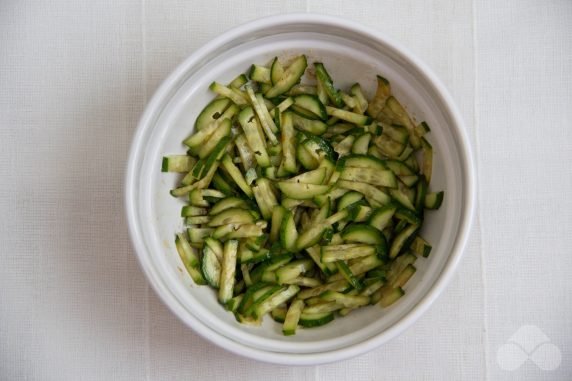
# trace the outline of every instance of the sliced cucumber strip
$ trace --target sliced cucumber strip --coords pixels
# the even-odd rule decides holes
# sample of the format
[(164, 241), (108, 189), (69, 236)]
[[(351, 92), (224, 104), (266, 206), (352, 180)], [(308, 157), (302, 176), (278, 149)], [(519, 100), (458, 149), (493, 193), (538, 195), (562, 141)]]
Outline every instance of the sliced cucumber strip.
[(409, 226), (405, 229), (400, 232), (394, 239), (389, 252), (389, 256), (394, 259), (402, 250), (406, 249), (411, 242), (414, 237), (414, 235), (419, 229), (419, 225), (414, 224)]
[(356, 191), (363, 194), (371, 205), (375, 207), (387, 204), (391, 201), (391, 198), (385, 193), (378, 188), (370, 184), (352, 181), (340, 180), (338, 182), (338, 186), (345, 189)]
[(375, 118), (379, 115), (391, 93), (391, 89), (390, 84), (388, 80), (378, 75), (377, 78), (377, 87), (375, 95), (373, 99), (369, 103), (367, 108), (367, 112), (370, 116)]
[(323, 183), (326, 177), (327, 169), (322, 167), (308, 172), (303, 173), (297, 176), (290, 178), (286, 181), (295, 183), (299, 183), (319, 185)]
[(426, 194), (424, 201), (424, 204), (425, 208), (430, 209), (439, 209), (443, 201), (444, 195), (444, 191), (439, 191), (441, 192), (433, 192)]
[(322, 326), (334, 320), (335, 316), (332, 312), (318, 313), (314, 313), (314, 314), (302, 312), (300, 316), (299, 323), (302, 326), (306, 328), (310, 328)]
[(294, 219), (294, 216), (291, 211), (285, 211), (280, 228), (280, 240), (282, 247), (288, 251), (293, 252), (296, 250), (296, 242), (298, 237), (298, 233)]
[(337, 209), (341, 210), (363, 199), (364, 195), (360, 193), (355, 191), (351, 191), (346, 193), (342, 196), (338, 202)]
[(295, 105), (305, 110), (310, 113), (310, 115), (323, 120), (327, 120), (328, 115), (325, 107), (317, 96), (313, 95), (305, 94), (300, 94), (293, 98)]
[(362, 306), (369, 304), (370, 300), (369, 296), (359, 295), (350, 295), (337, 292), (329, 290), (320, 295), (320, 298), (325, 301), (334, 302), (344, 307), (349, 308), (354, 308)]
[(222, 160), (222, 164), (224, 168), (232, 179), (234, 180), (236, 184), (247, 196), (252, 197), (253, 193), (251, 188), (247, 183), (239, 169), (232, 163), (232, 161), (228, 155), (225, 155)]
[(284, 195), (290, 198), (300, 200), (304, 200), (311, 199), (317, 196), (322, 195), (328, 192), (332, 187), (328, 185), (322, 185), (310, 184), (294, 182), (287, 181), (277, 182), (277, 186)]
[(215, 253), (208, 245), (203, 248), (203, 254), (201, 260), (201, 267), (202, 273), (207, 283), (211, 286), (215, 288), (219, 288), (221, 272), (221, 264)]
[(322, 63), (318, 62), (314, 62), (314, 66), (318, 82), (327, 95), (331, 102), (337, 107), (343, 107), (343, 102), (340, 93), (334, 87), (332, 79)]
[(325, 133), (328, 127), (327, 124), (319, 120), (308, 119), (296, 114), (292, 114), (293, 125), (298, 129), (305, 132), (315, 135), (321, 135)]
[(232, 298), (235, 281), (235, 274), (237, 258), (238, 240), (229, 240), (224, 244), (222, 264), (222, 268), (220, 278), (220, 285), (218, 297), (221, 303), (227, 303)]
[(364, 95), (360, 85), (361, 84), (357, 83), (351, 86), (350, 92), (353, 96), (355, 100), (356, 105), (354, 107), (353, 111), (357, 113), (362, 114), (367, 110), (368, 106), (368, 102)]
[(224, 225), (233, 224), (251, 224), (255, 222), (255, 218), (252, 213), (248, 210), (243, 209), (239, 208), (230, 208), (216, 215), (212, 216), (208, 224), (209, 227), (216, 227)]
[(429, 256), (432, 249), (432, 246), (425, 240), (421, 237), (420, 236), (416, 236), (412, 243), (410, 248), (413, 253), (420, 256), (427, 257)]
[(340, 260), (336, 262), (335, 262), (341, 276), (347, 280), (350, 285), (354, 288), (358, 290), (359, 290), (363, 287), (360, 281), (356, 276), (358, 274), (354, 274), (352, 270), (344, 261)]
[(195, 124), (195, 129), (198, 131), (202, 130), (223, 115), (223, 112), (229, 107), (231, 103), (230, 99), (226, 98), (219, 98), (210, 102), (201, 112), (197, 118)]
[(346, 244), (342, 245), (337, 245), (323, 246), (322, 249), (321, 260), (325, 263), (340, 261), (344, 261), (346, 260), (374, 255), (376, 251), (375, 247), (370, 245), (356, 244)]
[(285, 336), (294, 335), (296, 331), (301, 315), (303, 309), (305, 305), (303, 300), (298, 299), (293, 301), (288, 309), (283, 321), (284, 322), (283, 329), (283, 333)]
[(248, 104), (248, 100), (245, 94), (239, 90), (225, 86), (217, 82), (213, 82), (209, 87), (210, 90), (221, 96), (225, 97), (229, 99), (234, 103), (239, 106)]
[(277, 83), (284, 75), (284, 70), (283, 66), (278, 59), (278, 57), (275, 57), (272, 62), (270, 68), (270, 76), (271, 84), (273, 85)]
[(250, 79), (254, 81), (267, 84), (271, 84), (271, 82), (270, 69), (266, 68), (266, 67), (254, 64), (251, 67), (249, 74)]
[(346, 227), (341, 234), (342, 239), (346, 242), (351, 242), (367, 244), (372, 245), (382, 245), (385, 243), (385, 239), (381, 232), (375, 228), (369, 225), (363, 224), (351, 224)]
[(348, 167), (343, 170), (339, 179), (357, 182), (362, 182), (381, 187), (397, 188), (397, 183), (396, 177), (391, 170), (382, 170), (382, 171), (371, 168), (364, 168)]
[(239, 89), (248, 82), (248, 79), (246, 75), (245, 74), (241, 74), (236, 77), (229, 83), (229, 87), (232, 88)]
[(284, 170), (290, 173), (296, 173), (295, 137), (294, 126), (293, 127), (292, 114), (289, 112), (285, 112), (282, 116), (281, 126), (282, 130), (281, 138), (283, 158), (282, 163)]
[[(286, 92), (292, 88), (295, 84), (299, 82), (307, 67), (307, 63), (306, 56), (302, 55), (294, 60), (286, 70), (280, 76), (278, 72), (275, 77), (276, 81), (273, 81), (273, 86), (264, 94), (268, 98), (273, 98)], [(276, 58), (273, 67), (278, 61)]]
[(186, 155), (171, 155), (163, 157), (161, 171), (164, 172), (177, 172), (181, 173), (184, 172), (188, 172), (194, 165), (197, 161), (193, 157)]
[(382, 289), (380, 296), (379, 304), (383, 307), (388, 307), (394, 303), (402, 297), (406, 293), (399, 286), (398, 288), (394, 288)]
[(367, 154), (369, 146), (371, 139), (371, 134), (367, 133), (364, 133), (364, 134), (355, 139), (353, 144), (352, 147), (351, 152), (354, 154)]
[(248, 107), (239, 113), (238, 120), (244, 131), (245, 136), (249, 146), (253, 153), (256, 161), (260, 166), (265, 167), (269, 166), (270, 162), (268, 154), (266, 150), (266, 145), (263, 137), (260, 132), (260, 126), (252, 108)]
[(371, 123), (371, 118), (365, 115), (354, 113), (353, 112), (328, 106), (326, 106), (326, 110), (328, 115), (333, 116), (337, 118), (359, 126), (363, 126), (367, 124)]

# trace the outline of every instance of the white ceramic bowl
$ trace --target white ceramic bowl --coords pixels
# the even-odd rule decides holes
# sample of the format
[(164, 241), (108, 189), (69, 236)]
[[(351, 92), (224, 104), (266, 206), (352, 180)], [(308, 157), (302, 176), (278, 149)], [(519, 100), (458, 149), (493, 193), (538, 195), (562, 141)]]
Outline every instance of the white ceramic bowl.
[[(400, 46), (374, 31), (342, 19), (310, 14), (292, 14), (260, 19), (230, 30), (195, 52), (168, 77), (150, 101), (137, 129), (129, 157), (126, 185), (126, 210), (132, 241), (142, 267), (155, 291), (175, 314), (197, 333), (229, 351), (261, 361), (286, 364), (307, 365), (342, 360), (371, 350), (399, 334), (415, 321), (434, 301), (450, 279), (461, 257), (469, 232), (474, 206), (474, 174), (470, 149), (461, 117), (445, 88), (426, 66)], [(363, 308), (320, 328), (300, 330), (294, 337), (283, 337), (280, 326), (267, 317), (261, 327), (251, 327), (240, 324), (218, 304), (215, 294), (210, 288), (195, 286), (182, 267), (174, 246), (174, 233), (182, 230), (182, 222), (179, 216), (182, 201), (169, 196), (169, 190), (175, 186), (178, 176), (159, 172), (163, 154), (185, 152), (181, 141), (190, 134), (195, 116), (212, 96), (207, 87), (214, 80), (225, 82), (246, 71), (252, 63), (267, 63), (273, 56), (286, 57), (305, 53), (310, 61), (319, 60), (325, 63), (336, 84), (341, 87), (360, 82), (370, 97), (375, 90), (375, 74), (381, 73), (390, 80), (393, 92), (417, 120), (426, 120), (433, 129), (429, 138), (435, 149), (432, 189), (446, 191), (444, 204), (438, 212), (428, 212), (422, 234), (434, 245), (430, 259), (416, 261), (418, 271), (406, 287), (406, 296), (391, 307), (383, 310), (376, 306)]]

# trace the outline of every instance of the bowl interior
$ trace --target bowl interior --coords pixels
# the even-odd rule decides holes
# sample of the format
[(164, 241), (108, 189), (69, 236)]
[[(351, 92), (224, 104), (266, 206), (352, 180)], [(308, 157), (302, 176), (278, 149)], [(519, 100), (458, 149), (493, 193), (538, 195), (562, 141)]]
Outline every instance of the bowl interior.
[[(460, 151), (460, 136), (444, 100), (427, 79), (405, 58), (392, 48), (346, 29), (308, 24), (299, 24), (260, 29), (230, 40), (180, 68), (178, 74), (162, 92), (140, 127), (142, 131), (138, 149), (133, 158), (137, 163), (134, 175), (137, 190), (130, 194), (136, 213), (135, 221), (129, 221), (139, 232), (138, 253), (145, 269), (178, 304), (178, 315), (184, 321), (208, 327), (212, 332), (253, 348), (275, 352), (304, 354), (336, 350), (357, 344), (389, 330), (421, 302), (448, 264), (467, 202), (463, 170), (464, 157)], [(416, 261), (417, 273), (405, 288), (407, 295), (391, 307), (383, 310), (377, 306), (363, 308), (320, 328), (300, 330), (294, 337), (283, 337), (280, 326), (267, 316), (262, 327), (252, 327), (240, 324), (218, 304), (215, 293), (208, 287), (195, 286), (181, 264), (174, 246), (174, 234), (184, 229), (179, 213), (184, 201), (170, 197), (169, 191), (180, 181), (180, 175), (160, 173), (161, 157), (166, 154), (184, 153), (183, 139), (192, 133), (194, 121), (198, 113), (214, 95), (207, 89), (212, 80), (227, 83), (240, 73), (245, 73), (252, 63), (265, 64), (276, 56), (284, 59), (304, 53), (310, 61), (323, 61), (338, 87), (345, 88), (356, 82), (360, 83), (369, 98), (375, 92), (376, 74), (381, 74), (390, 80), (393, 92), (417, 121), (427, 120), (432, 130), (428, 137), (434, 148), (434, 164), (431, 190), (446, 190), (445, 200), (440, 210), (427, 212), (422, 234), (433, 246), (431, 257)]]

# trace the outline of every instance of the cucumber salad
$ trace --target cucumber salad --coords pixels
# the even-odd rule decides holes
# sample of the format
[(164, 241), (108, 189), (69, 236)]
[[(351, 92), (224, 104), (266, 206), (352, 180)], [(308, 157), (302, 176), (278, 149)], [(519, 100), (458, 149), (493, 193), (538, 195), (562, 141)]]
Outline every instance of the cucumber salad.
[(416, 124), (402, 105), (392, 94), (389, 80), (377, 75), (377, 90), (369, 100), (358, 82), (349, 88), (339, 89), (321, 61), (308, 64), (306, 56), (300, 55), (286, 62), (275, 57), (268, 66), (253, 64), (248, 74), (241, 74), (228, 84), (213, 82), (210, 87), (215, 97), (196, 118), (193, 133), (183, 141), (187, 154), (164, 156), (161, 171), (182, 173), (180, 183), (170, 193), (185, 200), (181, 213), (186, 231), (176, 233), (175, 246), (184, 266), (196, 285), (209, 285), (215, 290), (222, 307), (233, 313), (240, 323), (259, 325), (266, 314), (282, 324), (283, 335), (293, 335), (299, 327), (318, 327), (370, 304), (387, 308), (405, 294), (403, 287), (414, 274), (416, 258), (429, 256), (432, 247), (420, 234), (426, 210), (439, 209), (445, 192), (430, 189), (433, 149), (426, 136), (430, 131), (427, 122)]

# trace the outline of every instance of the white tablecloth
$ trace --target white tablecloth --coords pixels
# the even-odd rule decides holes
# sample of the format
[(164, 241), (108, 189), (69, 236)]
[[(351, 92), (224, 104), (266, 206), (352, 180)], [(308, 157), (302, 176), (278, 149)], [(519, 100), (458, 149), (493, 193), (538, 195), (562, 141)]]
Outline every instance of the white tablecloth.
[[(330, 380), (433, 379), (437, 380), (526, 379), (572, 380), (572, 58), (572, 2), (565, 0), (540, 0), (327, 1), (323, 0), (207, 1), (168, 0), (44, 1), (3, 0), (0, 4), (0, 346), (0, 380)], [(232, 355), (198, 337), (167, 310), (146, 283), (129, 243), (123, 209), (123, 179), (128, 147), (141, 111), (161, 80), (191, 52), (230, 27), (264, 15), (306, 11), (338, 15), (361, 22), (405, 44), (433, 68), (453, 94), (465, 118), (477, 160), (479, 206), (470, 241), (456, 277), (435, 305), (405, 334), (369, 354), (339, 363), (314, 367), (286, 367), (260, 363)]]

